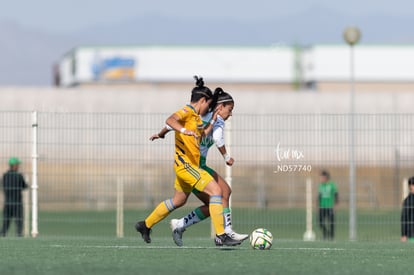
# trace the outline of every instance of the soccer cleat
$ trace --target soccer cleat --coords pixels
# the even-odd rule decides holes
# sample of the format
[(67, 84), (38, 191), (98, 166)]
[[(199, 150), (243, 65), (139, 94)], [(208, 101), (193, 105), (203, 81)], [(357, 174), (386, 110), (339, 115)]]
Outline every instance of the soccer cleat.
[(249, 236), (248, 234), (240, 234), (233, 231), (231, 233), (227, 233), (231, 238), (235, 240), (242, 241), (246, 240)]
[(230, 236), (227, 234), (225, 233), (221, 235), (216, 235), (215, 240), (216, 247), (217, 246), (224, 246), (222, 245), (229, 246), (234, 246), (242, 244), (240, 240), (236, 240), (234, 239)]
[(215, 241), (214, 239), (216, 246), (223, 246), (223, 243), (221, 239), (216, 235), (215, 237)]
[(172, 236), (174, 241), (177, 246), (183, 246), (182, 236), (185, 229), (181, 227), (178, 226), (179, 219), (172, 219), (170, 222), (170, 226), (172, 230)]
[(144, 221), (139, 221), (135, 226), (136, 230), (141, 233), (142, 237), (146, 243), (151, 243), (150, 232), (151, 234), (151, 229), (147, 227)]

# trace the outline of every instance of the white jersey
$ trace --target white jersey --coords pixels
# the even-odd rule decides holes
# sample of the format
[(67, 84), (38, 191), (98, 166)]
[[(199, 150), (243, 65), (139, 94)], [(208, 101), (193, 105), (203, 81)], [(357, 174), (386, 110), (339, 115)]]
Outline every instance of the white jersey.
[[(225, 122), (223, 118), (217, 114), (217, 118), (213, 126), (213, 128), (207, 136), (203, 138), (200, 144), (200, 156), (206, 158), (209, 148), (215, 143), (218, 148), (219, 148), (225, 145), (224, 140), (224, 130)], [(203, 123), (207, 124), (211, 120), (212, 114), (211, 112), (202, 117)]]

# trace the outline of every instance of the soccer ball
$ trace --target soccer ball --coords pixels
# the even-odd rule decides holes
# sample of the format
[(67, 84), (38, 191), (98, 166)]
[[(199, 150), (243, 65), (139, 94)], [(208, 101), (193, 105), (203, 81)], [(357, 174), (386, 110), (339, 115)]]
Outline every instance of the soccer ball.
[(250, 235), (250, 245), (251, 245), (253, 249), (262, 250), (266, 250), (271, 248), (273, 239), (272, 233), (266, 229), (262, 228), (258, 228), (253, 231)]

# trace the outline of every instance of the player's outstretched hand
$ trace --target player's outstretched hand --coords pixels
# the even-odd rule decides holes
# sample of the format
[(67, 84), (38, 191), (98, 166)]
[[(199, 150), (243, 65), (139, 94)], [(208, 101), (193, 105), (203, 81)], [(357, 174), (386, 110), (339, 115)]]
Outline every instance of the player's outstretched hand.
[(226, 164), (229, 166), (232, 166), (234, 162), (234, 159), (232, 157), (227, 161), (226, 160)]
[(148, 139), (151, 141), (153, 141), (157, 139), (163, 138), (165, 138), (158, 135), (160, 134), (154, 134)]

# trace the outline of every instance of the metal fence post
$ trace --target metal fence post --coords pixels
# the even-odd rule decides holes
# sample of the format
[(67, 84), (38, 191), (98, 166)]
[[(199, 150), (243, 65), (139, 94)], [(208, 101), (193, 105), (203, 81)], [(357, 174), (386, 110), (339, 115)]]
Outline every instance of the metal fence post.
[(32, 182), (31, 186), (32, 202), (32, 228), (31, 233), (32, 237), (37, 237), (39, 232), (38, 231), (38, 198), (37, 163), (38, 156), (37, 147), (37, 134), (38, 126), (37, 117), (37, 113), (35, 110), (32, 114)]

